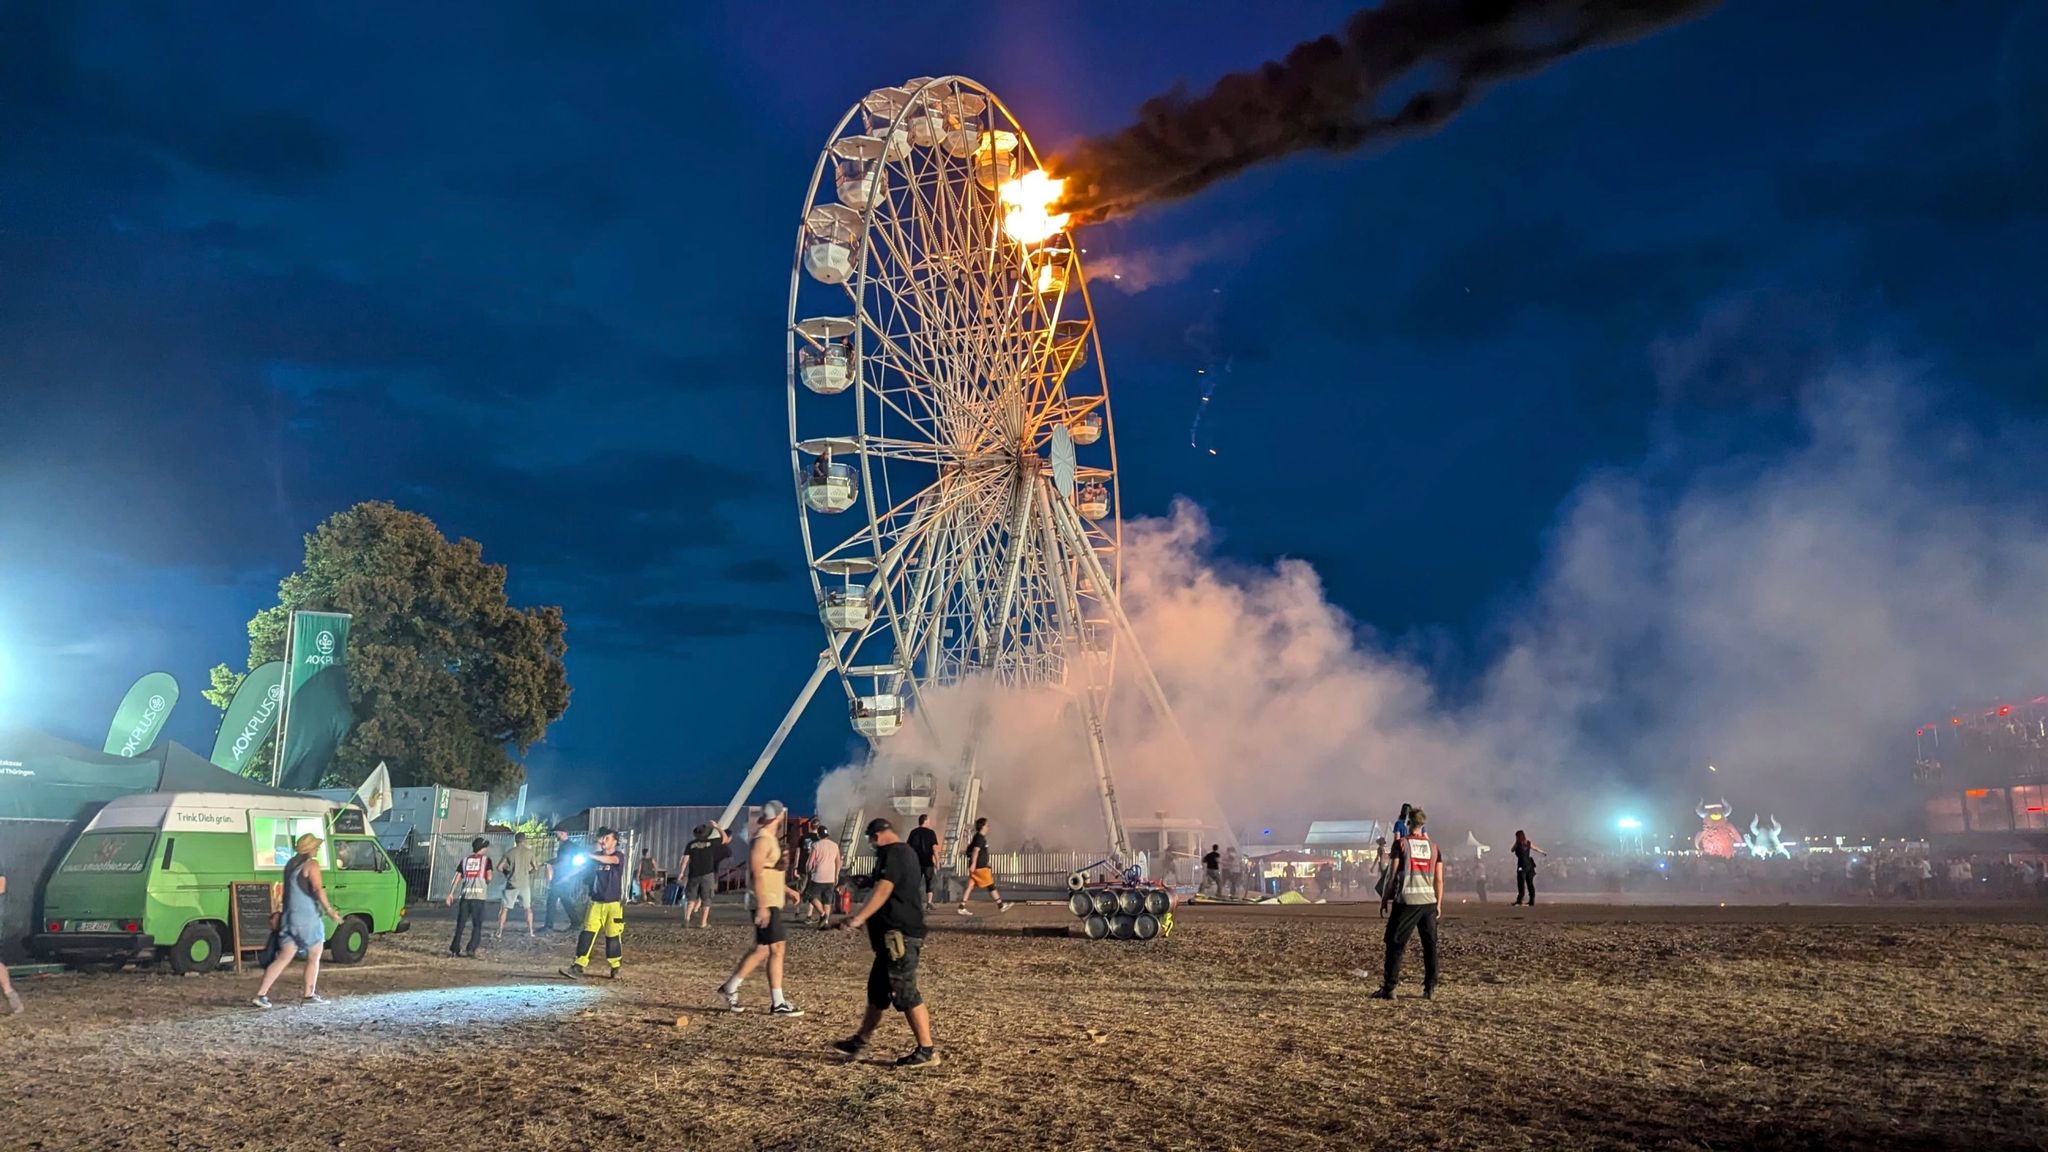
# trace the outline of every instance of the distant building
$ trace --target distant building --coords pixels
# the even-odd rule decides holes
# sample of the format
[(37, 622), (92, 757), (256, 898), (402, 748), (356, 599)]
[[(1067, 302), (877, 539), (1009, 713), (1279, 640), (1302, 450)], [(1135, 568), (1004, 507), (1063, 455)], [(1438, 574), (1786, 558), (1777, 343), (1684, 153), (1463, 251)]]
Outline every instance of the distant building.
[(1917, 754), (1913, 775), (1924, 791), (1926, 836), (1935, 847), (1984, 852), (2048, 852), (2048, 696), (2017, 704), (1998, 705), (1925, 724), (1916, 730)]

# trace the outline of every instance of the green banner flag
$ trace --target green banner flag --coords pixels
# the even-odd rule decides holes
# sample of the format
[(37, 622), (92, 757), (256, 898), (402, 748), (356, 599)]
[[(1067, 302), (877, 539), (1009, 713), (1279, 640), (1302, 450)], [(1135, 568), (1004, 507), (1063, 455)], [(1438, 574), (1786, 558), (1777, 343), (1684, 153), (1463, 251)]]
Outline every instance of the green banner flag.
[(294, 612), (288, 636), (288, 667), (281, 754), (273, 781), (275, 786), (298, 792), (317, 787), (354, 720), (348, 693), (346, 645), (351, 617), (344, 613)]
[(104, 748), (105, 753), (133, 757), (147, 751), (155, 742), (178, 699), (180, 687), (169, 673), (153, 672), (140, 677), (127, 693), (114, 716)]
[(260, 666), (246, 676), (225, 712), (210, 759), (218, 767), (241, 774), (276, 724), (284, 708), (284, 661), (271, 661)]

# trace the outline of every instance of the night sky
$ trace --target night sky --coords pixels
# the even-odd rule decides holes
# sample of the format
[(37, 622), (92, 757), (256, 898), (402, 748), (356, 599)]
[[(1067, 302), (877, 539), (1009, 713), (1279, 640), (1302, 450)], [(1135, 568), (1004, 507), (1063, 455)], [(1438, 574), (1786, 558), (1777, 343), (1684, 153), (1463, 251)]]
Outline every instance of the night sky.
[[(548, 804), (723, 801), (800, 684), (819, 649), (787, 476), (782, 333), (793, 231), (817, 150), (844, 109), (871, 88), (922, 74), (969, 74), (1002, 95), (1044, 151), (1120, 125), (1146, 96), (1252, 65), (1339, 25), (1353, 3), (1260, 4), (746, 5), (481, 4), (179, 7), (0, 5), (0, 654), (0, 716), (96, 743), (128, 682), (161, 667), (185, 685), (171, 736), (205, 751), (216, 713), (198, 697), (209, 665), (246, 657), (245, 622), (300, 558), (301, 537), (330, 512), (373, 497), (424, 513), (510, 567), (514, 602), (562, 604), (569, 624), (572, 708), (527, 763)], [(1725, 445), (1766, 446), (1789, 426), (1780, 373), (1659, 370), (1660, 349), (1733, 313), (1746, 318), (1750, 354), (1795, 365), (1839, 345), (1881, 342), (1932, 368), (1955, 407), (2039, 417), (2048, 406), (2048, 337), (2040, 269), (2048, 264), (2048, 9), (2023, 3), (1750, 3), (1497, 89), (1441, 133), (1368, 154), (1301, 157), (1083, 236), (1092, 261), (1112, 255), (1138, 293), (1101, 279), (1095, 298), (1115, 397), (1125, 516), (1161, 515), (1183, 494), (1209, 510), (1229, 560), (1309, 559), (1340, 606), (1456, 683), (1485, 662), (1499, 613), (1539, 568), (1559, 507), (1586, 475), (1678, 438), (1670, 468), (1707, 467)], [(842, 708), (827, 694), (798, 728), (768, 787), (795, 798), (852, 750)], [(1196, 450), (1187, 441), (1204, 369), (1227, 363)]]

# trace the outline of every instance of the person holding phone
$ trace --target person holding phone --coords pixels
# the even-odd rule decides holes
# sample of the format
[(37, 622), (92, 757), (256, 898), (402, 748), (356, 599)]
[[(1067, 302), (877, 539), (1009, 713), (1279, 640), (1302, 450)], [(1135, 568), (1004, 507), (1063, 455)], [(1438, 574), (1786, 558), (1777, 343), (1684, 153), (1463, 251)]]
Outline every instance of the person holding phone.
[(264, 973), (253, 1003), (264, 1010), (273, 1006), (267, 994), (295, 956), (303, 952), (306, 958), (302, 1002), (309, 1004), (326, 1003), (316, 990), (321, 957), (327, 929), (321, 914), (338, 923), (342, 916), (334, 909), (324, 889), (317, 854), (323, 839), (310, 831), (295, 840), (295, 854), (286, 865), (282, 882), (283, 900), (277, 955)]

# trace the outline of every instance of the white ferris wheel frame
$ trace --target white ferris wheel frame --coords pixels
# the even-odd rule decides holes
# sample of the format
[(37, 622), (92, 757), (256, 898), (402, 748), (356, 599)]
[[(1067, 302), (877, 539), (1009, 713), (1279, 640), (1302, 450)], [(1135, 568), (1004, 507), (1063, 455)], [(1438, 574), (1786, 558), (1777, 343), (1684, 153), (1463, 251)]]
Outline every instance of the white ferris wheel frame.
[[(824, 678), (837, 672), (854, 722), (875, 748), (888, 738), (883, 701), (932, 733), (925, 694), (975, 675), (1004, 686), (1061, 689), (1078, 705), (1100, 792), (1109, 857), (1121, 865), (1131, 856), (1109, 767), (1104, 725), (1119, 647), (1126, 651), (1144, 695), (1170, 725), (1173, 717), (1120, 606), (1121, 526), (1114, 425), (1102, 349), (1077, 245), (1064, 229), (1031, 244), (1007, 236), (997, 188), (1039, 164), (1028, 137), (1000, 99), (971, 78), (948, 76), (877, 90), (852, 106), (835, 127), (812, 172), (793, 260), (786, 332), (789, 445), (799, 531), (826, 640), (815, 669), (719, 821), (728, 826)], [(831, 391), (809, 387), (805, 370), (836, 344), (848, 364)], [(956, 766), (955, 800), (970, 794), (978, 718), (965, 736), (966, 763)], [(808, 501), (828, 463), (838, 474), (829, 512)], [(1088, 466), (1077, 454), (1098, 444), (1108, 466)], [(836, 594), (842, 610), (837, 628), (824, 605)]]

